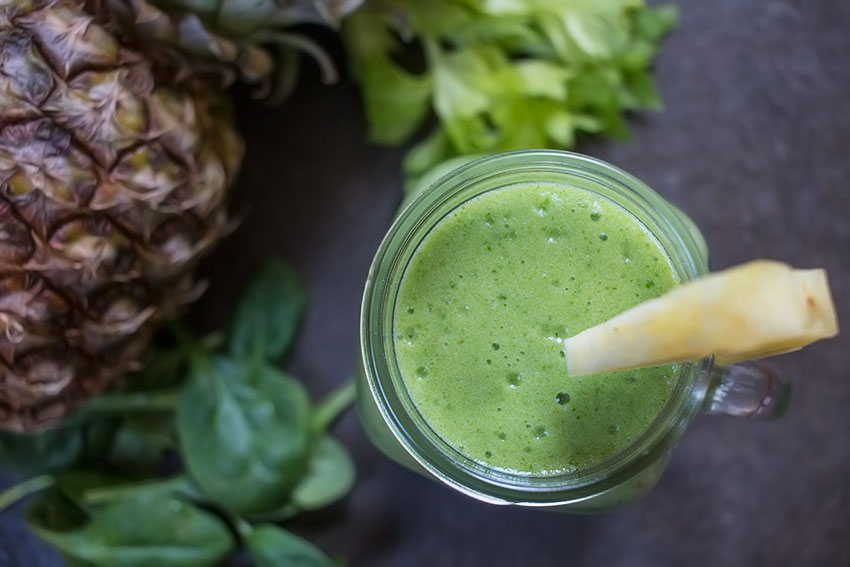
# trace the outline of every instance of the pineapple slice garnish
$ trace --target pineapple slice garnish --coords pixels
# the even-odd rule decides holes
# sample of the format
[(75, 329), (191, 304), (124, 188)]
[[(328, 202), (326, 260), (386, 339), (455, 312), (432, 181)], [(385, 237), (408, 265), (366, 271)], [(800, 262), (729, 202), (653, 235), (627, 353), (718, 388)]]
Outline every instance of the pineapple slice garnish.
[(568, 375), (583, 375), (695, 360), (713, 354), (717, 363), (728, 364), (793, 351), (819, 339), (835, 336), (838, 332), (837, 317), (825, 271), (821, 269), (799, 270), (780, 262), (757, 260), (686, 283), (657, 298), (638, 305), (563, 342)]

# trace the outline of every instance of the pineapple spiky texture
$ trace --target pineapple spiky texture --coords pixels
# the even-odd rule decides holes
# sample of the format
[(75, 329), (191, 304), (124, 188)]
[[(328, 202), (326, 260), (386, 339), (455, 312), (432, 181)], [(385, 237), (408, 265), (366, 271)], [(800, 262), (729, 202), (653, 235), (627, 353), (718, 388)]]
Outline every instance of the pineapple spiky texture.
[(199, 258), (228, 228), (223, 199), (241, 161), (242, 145), (231, 124), (225, 103), (207, 86), (187, 73), (180, 77), (133, 47), (109, 11), (93, 11), (97, 3), (76, 0), (0, 0), (0, 428), (19, 431), (37, 430), (56, 422), (81, 402), (105, 388), (133, 364), (159, 324), (197, 294), (191, 273)]

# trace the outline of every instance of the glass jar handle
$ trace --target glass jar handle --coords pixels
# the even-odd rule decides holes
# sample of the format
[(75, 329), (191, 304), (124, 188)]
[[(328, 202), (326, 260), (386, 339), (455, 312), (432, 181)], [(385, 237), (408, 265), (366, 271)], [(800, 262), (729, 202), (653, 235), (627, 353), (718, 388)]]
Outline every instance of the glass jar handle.
[(785, 413), (790, 400), (791, 385), (772, 364), (762, 360), (756, 360), (725, 366), (716, 364), (712, 366), (707, 394), (703, 406), (703, 411), (709, 414), (751, 418), (759, 418), (776, 419)]

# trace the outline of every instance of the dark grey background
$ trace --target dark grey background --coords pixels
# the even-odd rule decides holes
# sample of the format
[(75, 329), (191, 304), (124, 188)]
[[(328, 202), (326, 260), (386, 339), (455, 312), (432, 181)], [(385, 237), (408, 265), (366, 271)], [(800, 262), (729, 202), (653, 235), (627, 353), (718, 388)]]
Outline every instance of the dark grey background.
[[(578, 517), (484, 505), (393, 465), (368, 443), (351, 411), (335, 430), (355, 455), (360, 480), (345, 503), (291, 525), (330, 552), (347, 555), (351, 566), (678, 565), (751, 566), (850, 565), (850, 379), (845, 368), (850, 345), (847, 335), (777, 359), (795, 378), (793, 401), (785, 419), (772, 423), (738, 421), (730, 418), (699, 418), (684, 437), (657, 489), (637, 505), (606, 516)], [(839, 0), (716, 0), (681, 3), (681, 24), (664, 46), (655, 69), (667, 107), (664, 113), (633, 117), (630, 142), (587, 142), (578, 149), (629, 170), (690, 214), (706, 234), (714, 270), (759, 257), (780, 259), (801, 267), (827, 267), (842, 323), (850, 326), (850, 2)], [(191, 313), (195, 324), (214, 326), (255, 263), (273, 253), (293, 261), (309, 286), (310, 308), (288, 367), (319, 397), (354, 372), (360, 292), (372, 255), (399, 202), (401, 151), (368, 146), (356, 91), (348, 84), (332, 87), (306, 83), (289, 103), (271, 112), (242, 101), (239, 119), (250, 150), (234, 198), (235, 210), (250, 210), (243, 226), (204, 265), (213, 287)], [(0, 566), (52, 566), (57, 561), (22, 526), (19, 509), (0, 518)]]

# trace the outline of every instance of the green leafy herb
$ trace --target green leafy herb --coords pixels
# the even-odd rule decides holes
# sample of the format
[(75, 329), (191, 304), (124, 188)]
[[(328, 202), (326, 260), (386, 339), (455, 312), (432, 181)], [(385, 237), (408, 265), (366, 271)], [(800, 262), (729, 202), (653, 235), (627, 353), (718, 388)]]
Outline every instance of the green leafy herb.
[(306, 296), (301, 280), (289, 265), (278, 261), (270, 261), (263, 266), (252, 280), (238, 302), (229, 331), (228, 342), (230, 352), (237, 356), (256, 356), (268, 360), (274, 360), (281, 357), (292, 341), (305, 306)]
[[(660, 109), (661, 102), (648, 70), (661, 38), (674, 26), (677, 14), (674, 7), (649, 8), (640, 0), (513, 0), (496, 2), (488, 0), (375, 0), (366, 4), (346, 20), (342, 33), (353, 68), (361, 84), (372, 141), (393, 144), (401, 142), (417, 130), (432, 109), (440, 121), (433, 133), (411, 151), (404, 167), (409, 183), (452, 156), (542, 147), (572, 148), (580, 131), (620, 138), (627, 134), (623, 112), (640, 109)], [(418, 73), (402, 65), (404, 44), (418, 44), (423, 52), (424, 70)]]
[(0, 432), (0, 464), (20, 474), (31, 476), (53, 471), (62, 470), (100, 457), (108, 450), (115, 428), (114, 420), (109, 419), (92, 422), (85, 422), (71, 417), (65, 425), (35, 435)]
[(214, 515), (190, 503), (159, 493), (142, 495), (84, 510), (66, 494), (54, 489), (43, 494), (33, 505), (28, 514), (29, 525), (37, 535), (58, 549), (64, 557), (79, 563), (99, 567), (147, 567), (154, 565), (161, 567), (206, 567), (222, 559), (234, 547), (234, 540), (226, 525)]
[(387, 144), (401, 143), (412, 134), (425, 117), (428, 110), (432, 87), (429, 75), (417, 76), (407, 72), (393, 62), (392, 56), (402, 51), (403, 47), (395, 34), (381, 19), (363, 10), (354, 13), (343, 28), (350, 52), (355, 55), (358, 63), (356, 70), (364, 92), (365, 111), (370, 122), (370, 138), (375, 142)]
[(312, 409), (304, 386), (271, 365), (290, 345), (304, 307), (304, 290), (292, 269), (280, 262), (270, 262), (259, 271), (239, 301), (225, 342), (218, 333), (198, 340), (179, 326), (172, 327), (164, 348), (147, 357), (148, 365), (130, 377), (126, 390), (93, 398), (60, 428), (34, 436), (0, 434), (0, 460), (24, 474), (38, 474), (0, 493), (0, 512), (21, 499), (40, 492), (27, 513), (32, 531), (59, 550), (70, 567), (130, 566), (185, 567), (214, 565), (235, 548), (234, 533), (240, 534), (259, 566), (325, 566), (333, 563), (313, 545), (284, 530), (265, 523), (253, 528), (248, 519), (291, 519), (303, 511), (314, 510), (340, 500), (352, 487), (355, 469), (344, 447), (326, 434), (329, 427), (354, 400), (354, 381), (346, 381)]
[[(76, 493), (70, 492), (83, 506), (95, 506), (135, 498), (145, 498), (165, 496), (173, 497), (185, 500), (203, 501), (205, 496), (197, 486), (186, 476), (181, 474), (173, 477), (149, 479), (137, 482), (125, 483), (120, 483), (113, 479), (81, 486), (78, 481)], [(67, 478), (59, 478), (58, 486), (68, 493), (69, 487)]]
[(311, 543), (279, 527), (269, 524), (260, 524), (253, 529), (246, 539), (246, 545), (254, 559), (256, 567), (330, 567), (336, 564)]
[(297, 509), (307, 511), (322, 508), (338, 500), (350, 491), (355, 479), (355, 472), (354, 465), (348, 452), (343, 445), (332, 437), (326, 436), (319, 440), (308, 463), (308, 470), (294, 490), (291, 499), (292, 503)]
[(249, 514), (252, 519), (267, 521), (281, 521), (289, 519), (304, 511), (315, 510), (339, 500), (351, 489), (355, 478), (354, 466), (350, 456), (342, 444), (326, 434), (327, 429), (354, 400), (356, 393), (354, 380), (349, 380), (328, 394), (313, 408), (311, 416), (311, 429), (315, 440), (306, 469), (292, 493), (283, 505), (271, 510)]
[(284, 502), (305, 469), (309, 455), (310, 432), (308, 396), (300, 384), (264, 362), (197, 355), (192, 362), (189, 380), (180, 395), (177, 412), (177, 428), (186, 467), (205, 492), (222, 505), (237, 513), (258, 512), (278, 507)]

